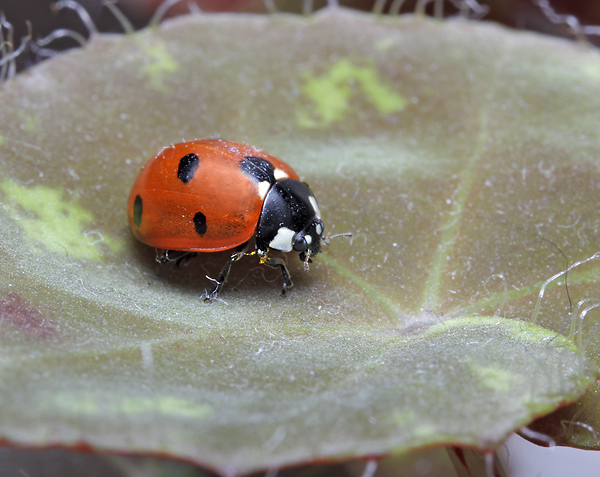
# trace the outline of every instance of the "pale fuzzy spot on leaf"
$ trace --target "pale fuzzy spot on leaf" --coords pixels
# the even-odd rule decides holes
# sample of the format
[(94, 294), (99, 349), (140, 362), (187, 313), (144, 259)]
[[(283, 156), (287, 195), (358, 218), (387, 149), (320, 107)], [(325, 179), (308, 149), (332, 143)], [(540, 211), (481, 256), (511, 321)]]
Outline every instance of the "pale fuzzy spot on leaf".
[(415, 427), (414, 432), (417, 438), (433, 438), (439, 434), (439, 430), (433, 424), (427, 423), (423, 423)]
[(580, 69), (581, 73), (586, 76), (590, 79), (596, 81), (600, 81), (600, 68), (597, 63), (587, 62), (581, 64)]
[(383, 52), (385, 52), (398, 45), (398, 43), (397, 42), (393, 40), (388, 38), (384, 38), (379, 40), (375, 42), (374, 46), (376, 50)]
[(520, 377), (510, 371), (499, 368), (481, 366), (473, 364), (470, 369), (481, 378), (480, 383), (483, 386), (503, 392), (508, 392), (514, 386), (520, 383), (521, 381)]

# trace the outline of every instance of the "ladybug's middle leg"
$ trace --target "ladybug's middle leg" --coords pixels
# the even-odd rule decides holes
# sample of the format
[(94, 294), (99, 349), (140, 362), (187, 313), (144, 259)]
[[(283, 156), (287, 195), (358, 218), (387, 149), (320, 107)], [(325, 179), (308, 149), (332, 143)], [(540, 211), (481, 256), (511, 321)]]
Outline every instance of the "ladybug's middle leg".
[(210, 277), (206, 277), (217, 283), (211, 291), (206, 294), (204, 301), (207, 302), (211, 302), (215, 298), (216, 298), (221, 291), (228, 276), (233, 263), (241, 259), (245, 254), (248, 248), (249, 242), (248, 241), (237, 248), (235, 253), (233, 253), (223, 267), (217, 280), (211, 279)]
[(266, 254), (261, 257), (260, 263), (261, 263), (273, 268), (280, 268), (283, 276), (282, 296), (286, 295), (286, 289), (292, 287), (293, 283), (291, 280), (289, 272), (285, 263), (282, 258), (274, 258), (268, 257)]

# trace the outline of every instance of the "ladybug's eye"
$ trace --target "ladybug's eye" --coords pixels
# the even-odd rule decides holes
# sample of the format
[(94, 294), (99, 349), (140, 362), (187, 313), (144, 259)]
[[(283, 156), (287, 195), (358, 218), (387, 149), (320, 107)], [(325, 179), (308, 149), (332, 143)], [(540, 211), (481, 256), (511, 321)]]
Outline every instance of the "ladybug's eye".
[(308, 246), (308, 244), (304, 236), (298, 235), (294, 238), (293, 245), (293, 250), (298, 252), (302, 252), (306, 250)]

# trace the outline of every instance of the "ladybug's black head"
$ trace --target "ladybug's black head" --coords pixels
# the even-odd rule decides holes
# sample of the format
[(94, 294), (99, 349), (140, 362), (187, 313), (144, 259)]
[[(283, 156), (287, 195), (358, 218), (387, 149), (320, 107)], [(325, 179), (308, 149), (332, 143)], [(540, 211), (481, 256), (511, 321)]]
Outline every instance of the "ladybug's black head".
[(263, 252), (272, 249), (286, 252), (295, 251), (300, 253), (300, 259), (307, 264), (311, 257), (319, 253), (323, 236), (324, 227), (320, 217), (319, 207), (312, 191), (307, 184), (293, 179), (283, 179), (276, 182), (271, 188), (265, 197), (257, 229), (257, 248)]
[(319, 217), (316, 217), (303, 231), (298, 233), (294, 239), (293, 246), (294, 251), (300, 252), (299, 259), (305, 263), (305, 268), (308, 268), (308, 264), (312, 261), (310, 257), (314, 256), (320, 252), (323, 235), (323, 223)]

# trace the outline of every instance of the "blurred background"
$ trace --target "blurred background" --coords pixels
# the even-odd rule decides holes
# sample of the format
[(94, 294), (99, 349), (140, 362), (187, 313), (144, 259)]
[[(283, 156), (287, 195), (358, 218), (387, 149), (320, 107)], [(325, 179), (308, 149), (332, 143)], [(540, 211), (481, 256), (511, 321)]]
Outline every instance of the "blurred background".
[[(577, 24), (588, 27), (586, 31), (588, 41), (596, 46), (600, 45), (600, 1), (580, 0), (480, 0), (480, 4), (486, 8), (485, 20), (498, 22), (515, 29), (529, 30), (557, 36), (575, 37), (569, 25)], [(40, 39), (59, 29), (68, 29), (78, 32), (87, 37), (90, 33), (74, 10), (67, 8), (58, 9), (54, 7), (56, 0), (0, 0), (0, 9), (7, 21), (14, 26), (15, 49), (27, 34), (27, 20), (31, 23), (33, 39)], [(327, 6), (327, 0), (183, 0), (169, 7), (166, 17), (188, 13), (190, 9), (207, 12), (245, 12), (264, 13), (275, 10), (285, 12), (302, 13), (304, 3), (312, 6), (313, 11)], [(147, 25), (156, 10), (166, 0), (110, 0), (124, 13), (136, 30)], [(122, 32), (123, 28), (115, 16), (104, 4), (109, 0), (77, 0), (85, 9), (96, 28), (102, 32)], [(375, 5), (384, 13), (388, 13), (394, 0), (337, 0), (338, 5), (365, 11), (372, 11)], [(25, 51), (17, 60), (17, 68), (21, 70), (39, 61), (50, 52)], [(48, 47), (56, 51), (79, 46), (72, 38), (62, 38), (52, 42)], [(458, 11), (455, 5), (460, 4), (461, 0), (444, 1), (444, 16), (456, 15)], [(415, 12), (415, 7), (419, 0), (407, 0), (402, 4), (401, 13)], [(549, 3), (556, 15), (552, 18), (542, 6)], [(433, 14), (435, 4), (430, 1), (426, 8), (428, 14)], [(463, 0), (463, 3), (473, 4), (476, 0)]]

